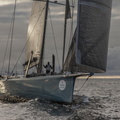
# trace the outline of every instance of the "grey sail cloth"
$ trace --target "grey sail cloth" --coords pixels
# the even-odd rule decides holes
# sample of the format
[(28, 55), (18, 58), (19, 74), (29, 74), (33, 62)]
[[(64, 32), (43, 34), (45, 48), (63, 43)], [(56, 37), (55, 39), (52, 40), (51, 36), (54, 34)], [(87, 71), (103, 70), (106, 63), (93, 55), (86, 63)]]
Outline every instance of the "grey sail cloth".
[(32, 59), (30, 63), (30, 67), (32, 67), (38, 64), (39, 62), (40, 57), (41, 55), (41, 51), (43, 40), (44, 27), (45, 21), (46, 4), (46, 2), (38, 1), (34, 1), (33, 4), (32, 8), (30, 21), (28, 29), (27, 45), (26, 49), (27, 47), (26, 52), (26, 64), (28, 60), (29, 62), (30, 54), (31, 56), (31, 51), (33, 51)]
[(75, 54), (76, 40), (76, 29), (75, 32), (70, 46), (68, 52), (64, 65), (63, 71), (76, 72), (74, 71), (78, 72), (75, 70), (76, 63), (75, 65)]
[(112, 0), (78, 0), (78, 15), (77, 22), (78, 20), (77, 26), (77, 30), (75, 35), (73, 38), (72, 45), (71, 43), (70, 50), (72, 52), (68, 52), (68, 53), (64, 67), (65, 72), (66, 71), (81, 72), (91, 72), (98, 73), (105, 72), (106, 70), (107, 59), (108, 45), (109, 34), (110, 24), (111, 12)]

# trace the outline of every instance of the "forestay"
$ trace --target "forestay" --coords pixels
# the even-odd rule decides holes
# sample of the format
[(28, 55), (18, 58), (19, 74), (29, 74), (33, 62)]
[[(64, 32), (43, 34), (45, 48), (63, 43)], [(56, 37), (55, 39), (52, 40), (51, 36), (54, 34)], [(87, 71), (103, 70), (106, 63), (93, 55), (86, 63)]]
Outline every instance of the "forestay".
[(106, 70), (107, 57), (108, 47), (109, 31), (110, 27), (111, 9), (112, 4), (112, 0), (78, 0), (78, 8), (77, 27), (77, 31), (76, 31), (66, 59), (66, 61), (64, 65), (64, 69), (65, 71), (76, 72), (92, 72), (96, 73), (105, 72)]

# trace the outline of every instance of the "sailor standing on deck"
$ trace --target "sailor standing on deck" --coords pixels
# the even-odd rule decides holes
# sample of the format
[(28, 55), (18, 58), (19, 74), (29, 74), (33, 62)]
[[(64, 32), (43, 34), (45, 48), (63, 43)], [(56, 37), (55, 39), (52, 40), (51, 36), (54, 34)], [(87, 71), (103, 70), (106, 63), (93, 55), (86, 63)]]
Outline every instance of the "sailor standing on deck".
[(50, 62), (48, 62), (46, 66), (44, 65), (43, 65), (45, 69), (46, 67), (46, 74), (49, 74), (51, 69), (52, 69), (52, 65), (51, 67)]

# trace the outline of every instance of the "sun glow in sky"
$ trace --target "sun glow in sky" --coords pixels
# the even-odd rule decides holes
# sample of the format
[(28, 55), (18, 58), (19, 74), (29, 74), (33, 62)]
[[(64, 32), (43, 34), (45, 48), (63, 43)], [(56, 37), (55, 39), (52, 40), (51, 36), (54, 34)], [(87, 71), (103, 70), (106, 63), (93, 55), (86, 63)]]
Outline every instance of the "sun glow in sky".
[[(120, 76), (119, 75), (115, 76), (117, 75), (113, 76), (115, 75), (111, 76), (107, 75), (109, 76), (104, 76), (100, 75), (102, 76), (93, 76), (89, 78), (92, 79), (120, 79)], [(84, 76), (82, 77), (78, 77), (79, 79), (83, 78), (81, 79), (86, 79), (87, 77), (88, 76)]]
[[(0, 0), (0, 6), (3, 6), (13, 4), (15, 3), (15, 0)], [(23, 2), (21, 3), (25, 2), (29, 2), (31, 0), (17, 0), (17, 3)]]
[(120, 79), (120, 76), (94, 76), (91, 78), (98, 78), (111, 79)]
[(12, 4), (14, 2), (12, 1), (6, 1), (2, 2), (4, 1), (0, 1), (0, 6), (9, 5), (7, 4)]

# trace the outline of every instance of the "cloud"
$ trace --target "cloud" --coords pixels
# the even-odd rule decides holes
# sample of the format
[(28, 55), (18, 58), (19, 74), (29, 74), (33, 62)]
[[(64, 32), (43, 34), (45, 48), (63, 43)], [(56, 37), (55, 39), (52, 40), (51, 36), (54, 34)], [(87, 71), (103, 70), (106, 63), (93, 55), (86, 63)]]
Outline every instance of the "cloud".
[(112, 10), (112, 19), (115, 20), (119, 20), (120, 18), (120, 9), (114, 7)]
[(108, 68), (107, 66), (108, 71), (120, 71), (120, 47), (116, 47), (112, 48), (109, 48), (108, 57), (108, 66), (107, 64)]
[[(25, 42), (27, 38), (27, 29), (29, 21), (31, 8), (32, 2), (31, 2), (27, 0), (18, 0), (16, 10), (16, 16), (14, 32), (13, 40), (13, 44), (11, 65), (11, 69), (13, 69), (13, 67), (18, 59), (24, 46)], [(0, 0), (0, 50), (1, 48), (0, 53), (1, 57), (0, 58), (0, 68), (2, 68), (5, 53), (6, 45), (8, 40), (8, 36), (10, 28), (11, 20), (13, 12), (14, 2), (14, 0)], [(22, 66), (22, 62), (23, 64), (25, 58), (25, 54), (22, 54), (22, 57), (19, 62), (18, 67), (18, 71), (19, 71), (23, 70)], [(4, 66), (4, 71), (6, 71), (8, 66), (8, 62), (9, 54), (7, 51), (7, 53)], [(9, 45), (7, 49), (9, 52), (10, 50)]]
[(4, 6), (9, 4), (13, 4), (13, 1), (8, 0), (10, 1), (7, 0), (3, 0), (1, 1), (0, 2), (0, 6)]
[[(29, 21), (30, 14), (32, 3), (32, 1), (30, 0), (17, 0), (17, 7), (16, 16), (15, 27), (13, 43), (13, 49), (11, 65), (11, 70), (12, 68), (16, 62), (24, 46), (25, 42), (27, 38), (27, 29)], [(113, 0), (112, 18), (111, 23), (110, 37), (108, 57), (108, 68), (107, 66), (108, 71), (120, 71), (120, 46), (119, 48), (120, 44), (120, 0)], [(0, 68), (1, 68), (3, 61), (4, 54), (5, 48), (6, 42), (7, 44), (9, 30), (10, 26), (11, 18), (13, 11), (14, 0), (0, 0), (0, 49), (2, 49), (0, 52), (1, 57), (0, 58)], [(63, 21), (65, 20), (60, 18), (64, 16), (64, 7), (62, 7), (62, 9), (56, 5), (52, 5), (51, 3), (51, 12), (52, 20), (56, 22), (53, 25), (54, 29), (59, 29), (59, 33), (58, 31), (55, 35), (56, 40), (57, 38), (58, 50), (59, 54), (63, 53), (60, 47), (62, 44), (62, 39), (58, 36), (62, 36), (63, 34), (63, 26), (64, 26)], [(48, 50), (51, 51), (51, 53), (48, 55), (47, 53), (46, 61), (50, 59), (51, 61), (51, 56), (53, 47), (53, 35), (52, 30), (50, 24), (50, 19), (48, 19), (49, 23), (49, 29), (48, 34), (51, 34), (50, 38), (49, 36), (45, 37), (49, 40), (51, 37), (51, 43), (45, 43), (49, 45), (49, 46)], [(18, 69), (21, 70), (22, 70), (22, 63), (23, 63), (25, 58), (25, 54), (24, 53), (18, 65)], [(60, 2), (65, 2), (65, 0), (57, 0)], [(59, 21), (60, 23), (62, 19), (62, 24), (60, 27), (59, 25)], [(8, 60), (5, 61), (6, 65), (8, 64)], [(76, 10), (75, 12), (74, 11), (75, 15), (77, 14)], [(67, 37), (68, 40), (69, 36), (69, 34)], [(67, 27), (70, 29), (70, 26)], [(4, 67), (7, 69), (7, 66)], [(51, 0), (53, 1), (55, 0)]]
[(118, 46), (120, 46), (120, 39), (119, 41), (120, 35), (120, 0), (113, 0), (112, 14), (111, 25), (110, 34), (109, 47), (113, 47), (111, 48)]
[[(6, 6), (12, 4), (16, 3), (15, 2), (15, 0), (0, 0), (0, 6)], [(30, 2), (30, 0), (17, 0), (17, 3), (23, 3)]]

